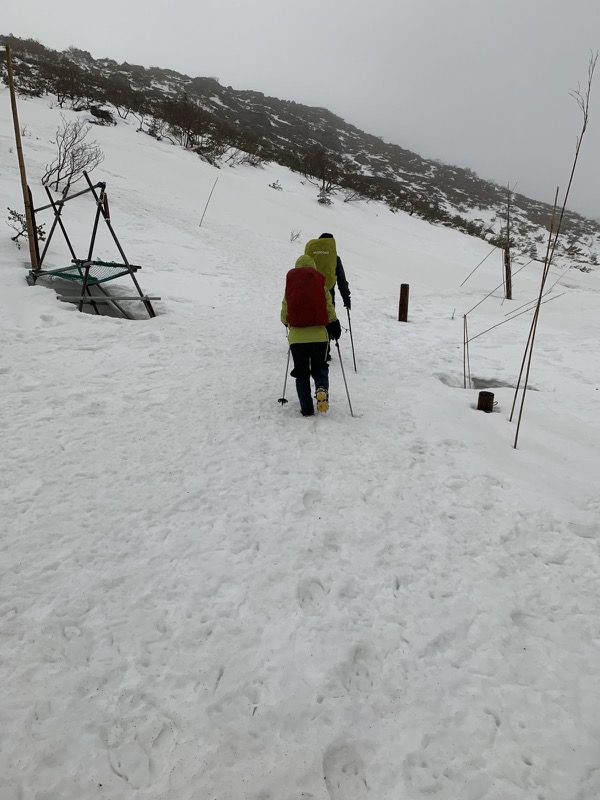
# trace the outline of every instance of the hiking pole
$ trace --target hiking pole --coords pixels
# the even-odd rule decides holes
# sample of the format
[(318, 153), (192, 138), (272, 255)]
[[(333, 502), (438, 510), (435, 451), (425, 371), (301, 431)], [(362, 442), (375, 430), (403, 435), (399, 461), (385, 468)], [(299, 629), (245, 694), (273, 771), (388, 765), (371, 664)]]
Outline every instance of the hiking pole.
[(282, 397), (279, 398), (278, 401), (282, 406), (289, 401), (285, 397), (286, 387), (289, 367), (290, 359), (291, 348), (289, 346), (288, 348), (287, 362), (284, 382), (283, 393)]
[(350, 312), (349, 308), (346, 308), (348, 319), (349, 330), (352, 350), (355, 373), (357, 370), (353, 340), (353, 339), (350, 316)]
[(338, 354), (346, 391), (347, 396), (350, 409), (351, 416), (354, 417), (353, 411), (350, 398), (344, 369), (338, 340), (336, 340), (336, 347), (338, 351)]

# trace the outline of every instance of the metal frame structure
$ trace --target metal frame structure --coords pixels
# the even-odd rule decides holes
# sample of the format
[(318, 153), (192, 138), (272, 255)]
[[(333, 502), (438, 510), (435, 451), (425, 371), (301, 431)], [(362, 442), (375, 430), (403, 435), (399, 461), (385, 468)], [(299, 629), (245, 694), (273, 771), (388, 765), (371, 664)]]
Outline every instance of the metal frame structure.
[[(45, 187), (49, 203), (36, 209), (31, 205), (34, 231), (36, 214), (51, 208), (54, 214), (54, 219), (43, 249), (40, 255), (37, 237), (34, 237), (38, 265), (29, 272), (28, 282), (33, 285), (41, 277), (61, 277), (81, 283), (81, 292), (79, 296), (60, 297), (61, 300), (78, 301), (78, 310), (82, 312), (84, 304), (90, 303), (96, 314), (100, 313), (96, 303), (112, 302), (108, 299), (95, 299), (91, 291), (91, 287), (124, 275), (129, 274), (140, 297), (122, 299), (142, 301), (150, 318), (157, 316), (150, 300), (161, 298), (151, 298), (143, 293), (135, 274), (142, 266), (130, 264), (118, 239), (111, 222), (109, 205), (105, 182), (92, 183), (86, 171), (82, 174), (88, 184), (87, 188), (69, 195), (70, 183), (65, 186), (60, 200), (56, 201), (52, 196), (49, 187)], [(62, 213), (66, 202), (89, 193), (93, 195), (96, 206), (94, 222), (86, 258), (78, 258), (65, 226)], [(42, 270), (43, 262), (57, 227), (61, 230), (70, 253), (73, 266), (61, 269), (49, 270)], [(124, 263), (104, 262), (93, 258), (100, 218), (104, 220)], [(93, 277), (92, 273), (93, 267), (114, 268), (117, 274), (100, 280)], [(116, 301), (114, 304), (120, 312), (124, 313)]]

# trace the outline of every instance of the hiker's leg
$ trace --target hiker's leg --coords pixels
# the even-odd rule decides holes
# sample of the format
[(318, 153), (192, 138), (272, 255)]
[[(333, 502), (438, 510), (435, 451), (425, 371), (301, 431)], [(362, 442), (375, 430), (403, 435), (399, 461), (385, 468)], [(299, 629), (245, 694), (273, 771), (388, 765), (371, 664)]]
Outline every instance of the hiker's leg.
[(302, 413), (306, 415), (314, 412), (310, 381), (310, 350), (311, 344), (291, 344), (291, 352), (294, 364), (294, 369), (290, 372), (291, 376), (295, 378), (297, 392)]
[(311, 373), (315, 384), (315, 388), (323, 387), (327, 392), (329, 388), (329, 366), (326, 359), (328, 351), (328, 342), (316, 342), (311, 345)]

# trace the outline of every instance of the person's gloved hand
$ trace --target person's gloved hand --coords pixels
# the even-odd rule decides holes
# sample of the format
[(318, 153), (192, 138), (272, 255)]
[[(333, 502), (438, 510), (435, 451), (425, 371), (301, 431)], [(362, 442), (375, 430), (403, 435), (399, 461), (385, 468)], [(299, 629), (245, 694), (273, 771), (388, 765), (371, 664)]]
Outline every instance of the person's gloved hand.
[(339, 320), (336, 319), (327, 325), (327, 329), (330, 339), (338, 340), (341, 336), (341, 326)]
[(351, 310), (351, 302), (350, 297), (348, 300), (344, 302), (344, 306), (348, 311)]

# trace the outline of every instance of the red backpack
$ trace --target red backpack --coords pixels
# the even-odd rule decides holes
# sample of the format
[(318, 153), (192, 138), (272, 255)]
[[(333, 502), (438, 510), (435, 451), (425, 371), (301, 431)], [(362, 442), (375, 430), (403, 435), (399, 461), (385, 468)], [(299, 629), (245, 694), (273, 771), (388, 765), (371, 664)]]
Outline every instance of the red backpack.
[(287, 273), (285, 296), (287, 304), (287, 320), (289, 325), (295, 327), (305, 327), (323, 325), (328, 325), (328, 317), (327, 304), (324, 292), (325, 280), (323, 274), (311, 267), (296, 267)]

